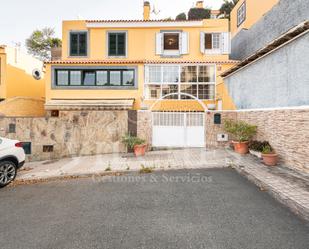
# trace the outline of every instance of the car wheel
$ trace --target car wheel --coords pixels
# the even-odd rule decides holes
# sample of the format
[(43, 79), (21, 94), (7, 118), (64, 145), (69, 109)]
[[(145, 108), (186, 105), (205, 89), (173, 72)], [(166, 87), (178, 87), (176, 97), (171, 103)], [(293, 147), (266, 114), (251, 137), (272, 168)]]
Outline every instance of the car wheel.
[(0, 188), (4, 187), (10, 183), (14, 180), (17, 174), (17, 168), (15, 164), (13, 162), (9, 161), (3, 161), (1, 162), (0, 163)]

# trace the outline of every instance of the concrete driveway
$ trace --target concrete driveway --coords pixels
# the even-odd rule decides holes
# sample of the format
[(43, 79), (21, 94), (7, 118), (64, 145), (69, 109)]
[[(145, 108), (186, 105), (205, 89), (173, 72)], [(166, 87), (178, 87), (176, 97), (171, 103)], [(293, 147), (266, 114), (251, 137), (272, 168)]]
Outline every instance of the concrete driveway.
[(252, 248), (307, 249), (309, 244), (309, 227), (304, 221), (300, 220), (287, 209), (231, 169), (203, 169), (195, 170), (162, 171), (147, 175), (134, 174), (117, 177), (111, 177), (52, 182), (43, 184), (19, 186), (0, 190), (1, 207), (0, 226), (0, 240), (1, 248), (38, 248), (42, 249), (47, 248), (148, 248), (152, 249), (171, 248), (227, 248), (231, 249)]

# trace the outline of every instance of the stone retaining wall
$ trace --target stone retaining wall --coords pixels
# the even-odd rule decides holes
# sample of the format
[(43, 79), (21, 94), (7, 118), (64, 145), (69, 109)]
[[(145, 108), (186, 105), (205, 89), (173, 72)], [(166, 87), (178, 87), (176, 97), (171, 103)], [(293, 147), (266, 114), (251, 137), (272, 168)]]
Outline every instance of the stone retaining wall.
[(224, 112), (217, 112), (222, 114), (222, 125), (214, 125), (213, 122), (215, 112), (207, 113), (206, 124), (207, 148), (215, 148), (227, 146), (228, 143), (217, 142), (217, 133), (225, 133), (223, 129), (223, 123), (225, 119), (243, 120), (251, 124), (257, 125), (258, 129), (257, 135), (254, 139), (261, 141), (269, 141), (272, 146), (276, 151), (279, 154), (281, 162), (287, 166), (294, 169), (309, 173), (309, 109), (285, 109), (279, 110), (244, 111)]
[[(19, 140), (25, 142), (31, 142), (32, 153), (27, 157), (30, 161), (57, 159), (66, 157), (112, 153), (126, 152), (126, 148), (121, 142), (122, 137), (128, 130), (128, 111), (60, 111), (60, 117), (30, 118), (0, 118), (0, 136)], [(223, 124), (225, 119), (243, 120), (247, 122), (258, 126), (257, 140), (268, 140), (280, 156), (281, 161), (286, 165), (292, 168), (309, 173), (309, 109), (287, 109), (283, 110), (241, 111), (206, 112), (206, 149), (214, 149), (229, 146), (229, 142), (217, 142), (217, 134), (224, 133)], [(152, 134), (152, 116), (150, 111), (137, 111), (137, 135), (146, 140), (149, 145), (149, 149), (151, 149)], [(215, 113), (221, 114), (221, 124), (214, 124), (214, 117)], [(43, 152), (43, 146), (53, 145), (53, 152)], [(16, 132), (11, 132), (14, 127)]]
[[(125, 152), (127, 150), (121, 142), (122, 137), (128, 130), (128, 111), (60, 111), (59, 117), (29, 118), (0, 118), (0, 136), (19, 140), (23, 142), (31, 142), (31, 155), (27, 156), (29, 161), (57, 159), (66, 157), (77, 156), (91, 155), (107, 153)], [(53, 146), (53, 152), (43, 152), (43, 146)], [(51, 148), (44, 148), (48, 151)], [(15, 125), (15, 133), (13, 130)]]

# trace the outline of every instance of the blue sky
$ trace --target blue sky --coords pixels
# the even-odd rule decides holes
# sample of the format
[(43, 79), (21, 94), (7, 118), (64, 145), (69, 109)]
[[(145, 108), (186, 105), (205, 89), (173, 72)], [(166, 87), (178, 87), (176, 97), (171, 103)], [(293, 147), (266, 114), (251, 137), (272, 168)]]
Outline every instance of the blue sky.
[[(14, 45), (14, 43), (21, 43), (23, 46), (25, 40), (31, 33), (35, 29), (46, 27), (51, 27), (55, 28), (57, 36), (61, 37), (61, 20), (70, 20), (79, 18), (84, 19), (141, 19), (143, 11), (143, 0), (55, 0), (50, 1), (34, 0), (2, 0), (0, 20), (0, 44)], [(153, 19), (157, 18), (174, 17), (179, 13), (188, 11), (188, 9), (194, 5), (195, 0), (150, 0), (152, 6), (154, 5), (161, 12), (156, 16), (152, 15)], [(204, 0), (204, 5), (218, 10), (224, 0)]]

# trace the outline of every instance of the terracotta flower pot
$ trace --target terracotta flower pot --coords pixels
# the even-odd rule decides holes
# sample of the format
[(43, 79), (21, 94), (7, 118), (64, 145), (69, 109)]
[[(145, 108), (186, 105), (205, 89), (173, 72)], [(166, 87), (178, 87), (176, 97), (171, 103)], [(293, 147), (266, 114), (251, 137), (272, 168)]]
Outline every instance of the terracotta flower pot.
[(147, 145), (145, 144), (141, 144), (143, 145), (135, 145), (134, 148), (134, 152), (135, 156), (144, 156), (146, 151)]
[(240, 154), (247, 154), (249, 151), (248, 145), (248, 141), (244, 142), (233, 141), (234, 148), (235, 152), (239, 153)]
[(273, 166), (277, 165), (278, 161), (278, 155), (274, 153), (270, 154), (262, 154), (262, 156), (264, 164), (266, 164), (268, 166)]

